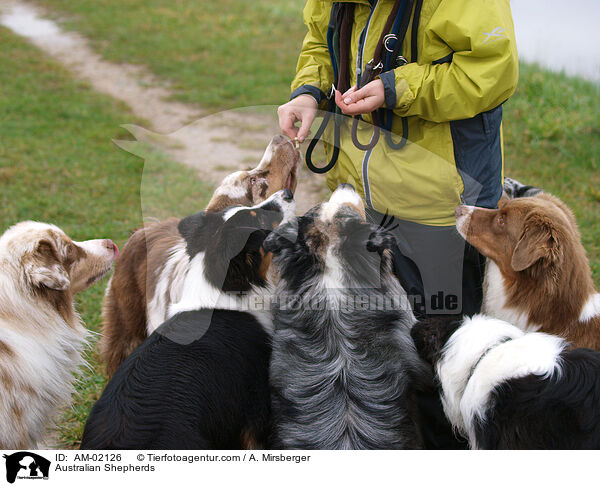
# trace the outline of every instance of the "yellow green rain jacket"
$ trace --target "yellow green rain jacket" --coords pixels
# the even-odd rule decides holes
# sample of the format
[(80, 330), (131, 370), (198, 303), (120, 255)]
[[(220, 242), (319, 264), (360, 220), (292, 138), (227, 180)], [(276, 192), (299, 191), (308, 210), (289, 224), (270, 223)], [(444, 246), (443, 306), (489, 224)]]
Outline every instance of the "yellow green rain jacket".
[[(355, 147), (350, 136), (351, 123), (342, 123), (339, 159), (333, 169), (328, 172), (327, 181), (331, 190), (344, 181), (353, 184), (363, 195), (366, 205), (382, 213), (388, 212), (402, 219), (428, 225), (449, 226), (455, 223), (454, 208), (462, 202), (495, 208), (501, 195), (503, 162), (501, 131), (502, 104), (515, 90), (518, 78), (517, 53), (509, 0), (423, 0), (421, 9), (413, 8), (411, 18), (401, 51), (409, 63), (379, 75), (385, 87), (385, 106), (393, 111), (392, 133), (402, 134), (402, 117), (408, 124), (408, 143), (401, 149), (391, 149), (382, 135), (374, 149), (364, 152)], [(312, 94), (323, 108), (335, 78), (328, 43), (328, 29), (334, 2), (325, 0), (308, 0), (304, 10), (304, 20), (309, 30), (304, 40), (292, 86), (292, 98), (304, 94)], [(394, 0), (355, 0), (354, 20), (351, 41), (350, 81), (353, 86), (372, 57)], [(373, 127), (363, 123), (358, 134), (362, 143), (368, 142)], [(332, 140), (332, 135), (326, 133), (325, 140)], [(418, 20), (414, 30), (416, 10)]]

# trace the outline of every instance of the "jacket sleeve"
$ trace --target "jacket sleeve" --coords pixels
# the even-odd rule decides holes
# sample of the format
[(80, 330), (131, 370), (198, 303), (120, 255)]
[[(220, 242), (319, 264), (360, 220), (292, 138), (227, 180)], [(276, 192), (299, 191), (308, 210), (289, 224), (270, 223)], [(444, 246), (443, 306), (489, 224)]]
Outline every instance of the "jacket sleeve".
[(440, 59), (448, 56), (449, 62), (434, 64), (424, 64), (410, 63), (381, 75), (386, 93), (386, 105), (402, 116), (417, 116), (433, 122), (441, 122), (471, 118), (479, 113), (487, 111), (499, 105), (513, 94), (518, 80), (518, 62), (514, 30), (509, 0), (457, 0), (449, 2), (441, 2), (426, 28), (425, 41), (433, 45), (448, 46), (446, 52), (440, 51)]
[(312, 94), (319, 103), (324, 100), (332, 85), (334, 77), (327, 45), (327, 33), (331, 8), (331, 3), (320, 0), (308, 0), (303, 12), (304, 23), (308, 27), (308, 32), (304, 39), (296, 70), (296, 75), (291, 85), (292, 91), (291, 99), (303, 94)]

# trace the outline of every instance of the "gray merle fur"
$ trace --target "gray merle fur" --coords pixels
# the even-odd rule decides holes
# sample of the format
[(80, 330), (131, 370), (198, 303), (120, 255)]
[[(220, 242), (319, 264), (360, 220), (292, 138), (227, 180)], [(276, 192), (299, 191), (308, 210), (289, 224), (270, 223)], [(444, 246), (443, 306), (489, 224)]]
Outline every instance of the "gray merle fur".
[[(389, 233), (365, 222), (349, 207), (343, 206), (328, 232), (318, 231), (319, 206), (302, 217), (281, 226), (266, 239), (263, 247), (274, 253), (274, 260), (281, 278), (276, 292), (277, 296), (295, 296), (296, 302), (286, 306), (283, 301), (273, 307), (275, 332), (270, 373), (274, 419), (274, 443), (276, 447), (299, 449), (376, 449), (421, 448), (422, 442), (417, 424), (414, 390), (419, 382), (429, 380), (428, 369), (419, 358), (409, 333), (415, 319), (406, 300), (403, 309), (332, 309), (326, 300), (335, 301), (335, 297), (360, 295), (373, 298), (387, 294), (406, 295), (391, 271), (391, 254), (388, 250), (394, 241)], [(343, 289), (333, 291), (324, 289), (325, 256), (328, 246), (344, 268)], [(299, 304), (311, 300), (314, 307)]]

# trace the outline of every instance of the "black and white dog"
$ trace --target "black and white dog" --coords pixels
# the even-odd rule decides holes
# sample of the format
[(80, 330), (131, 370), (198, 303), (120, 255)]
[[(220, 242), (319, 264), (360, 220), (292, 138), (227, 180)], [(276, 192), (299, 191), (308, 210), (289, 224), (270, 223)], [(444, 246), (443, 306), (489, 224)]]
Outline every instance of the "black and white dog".
[(504, 194), (508, 199), (512, 199), (524, 197), (530, 197), (538, 194), (543, 191), (535, 186), (527, 185), (523, 184), (516, 180), (506, 177), (505, 176), (503, 185), (504, 189)]
[(427, 375), (427, 368), (419, 358), (409, 333), (414, 319), (405, 293), (392, 273), (390, 246), (395, 242), (388, 232), (365, 221), (362, 200), (350, 185), (342, 185), (334, 192), (329, 201), (314, 208), (303, 216), (282, 225), (265, 240), (264, 248), (273, 253), (273, 261), (280, 278), (276, 291), (279, 300), (272, 308), (275, 329), (271, 367), (275, 442), (277, 447), (301, 449), (369, 449), (420, 448), (422, 444), (415, 417), (414, 388), (416, 382)]
[(479, 449), (600, 449), (600, 353), (584, 348), (568, 349), (568, 343), (559, 337), (539, 332), (525, 333), (509, 323), (480, 314), (462, 321), (445, 318), (432, 318), (416, 324), (411, 332), (421, 356), (435, 366), (440, 385), (445, 413), (454, 427), (468, 438), (471, 447)]
[(261, 295), (270, 297), (266, 275), (271, 257), (262, 250), (263, 239), (285, 218), (293, 216), (295, 205), (290, 191), (285, 188), (255, 207), (233, 207), (217, 213), (204, 212), (182, 219), (178, 229), (184, 239), (189, 259), (183, 277), (181, 300), (171, 306), (169, 319), (144, 341), (122, 364), (93, 408), (86, 425), (81, 447), (87, 449), (232, 449), (264, 447), (270, 434), (270, 396), (268, 380), (272, 325), (268, 301), (262, 308), (256, 302)]

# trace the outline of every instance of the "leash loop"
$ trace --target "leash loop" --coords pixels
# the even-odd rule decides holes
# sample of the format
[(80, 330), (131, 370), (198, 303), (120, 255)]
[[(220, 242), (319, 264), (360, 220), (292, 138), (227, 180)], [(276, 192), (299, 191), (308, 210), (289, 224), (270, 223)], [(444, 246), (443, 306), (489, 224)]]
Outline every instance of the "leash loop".
[[(385, 69), (401, 66), (408, 62), (400, 53), (414, 6), (411, 49), (412, 47), (412, 62), (416, 62), (416, 40), (422, 0), (396, 0), (384, 27), (373, 57), (366, 65), (364, 70), (361, 74), (358, 89), (370, 82)], [(328, 46), (334, 69), (335, 82), (343, 93), (349, 88), (349, 71), (348, 61), (350, 42), (349, 38), (353, 20), (354, 4), (347, 5), (335, 2), (328, 32)], [(351, 140), (357, 148), (364, 151), (372, 150), (378, 142), (381, 134), (382, 126), (385, 130), (385, 141), (391, 149), (400, 149), (407, 144), (408, 122), (405, 117), (401, 117), (402, 129), (402, 139), (397, 143), (393, 141), (391, 131), (394, 114), (391, 108), (373, 110), (372, 115), (373, 130), (370, 141), (363, 145), (358, 138), (358, 126), (361, 116), (354, 116), (351, 131)], [(306, 151), (305, 162), (310, 171), (321, 174), (331, 170), (336, 164), (340, 148), (341, 116), (334, 116), (334, 144), (331, 158), (324, 167), (316, 167), (312, 161), (312, 154), (333, 115), (338, 115), (338, 110), (334, 97), (333, 86), (328, 98), (327, 112)], [(341, 62), (337, 70), (336, 56)], [(379, 114), (383, 117), (384, 123), (380, 124)], [(398, 16), (401, 5), (403, 10), (402, 16)], [(383, 60), (383, 50), (388, 51)], [(394, 44), (392, 49), (391, 44), (392, 39)]]
[(334, 139), (333, 152), (331, 158), (325, 166), (321, 167), (315, 166), (312, 161), (312, 156), (313, 152), (321, 138), (332, 116), (334, 115), (336, 107), (334, 98), (335, 92), (335, 86), (333, 83), (328, 98), (328, 107), (324, 117), (317, 131), (308, 146), (305, 156), (305, 162), (307, 167), (313, 172), (319, 174), (326, 173), (334, 167), (338, 159), (340, 147), (340, 126), (338, 120), (334, 116)]

